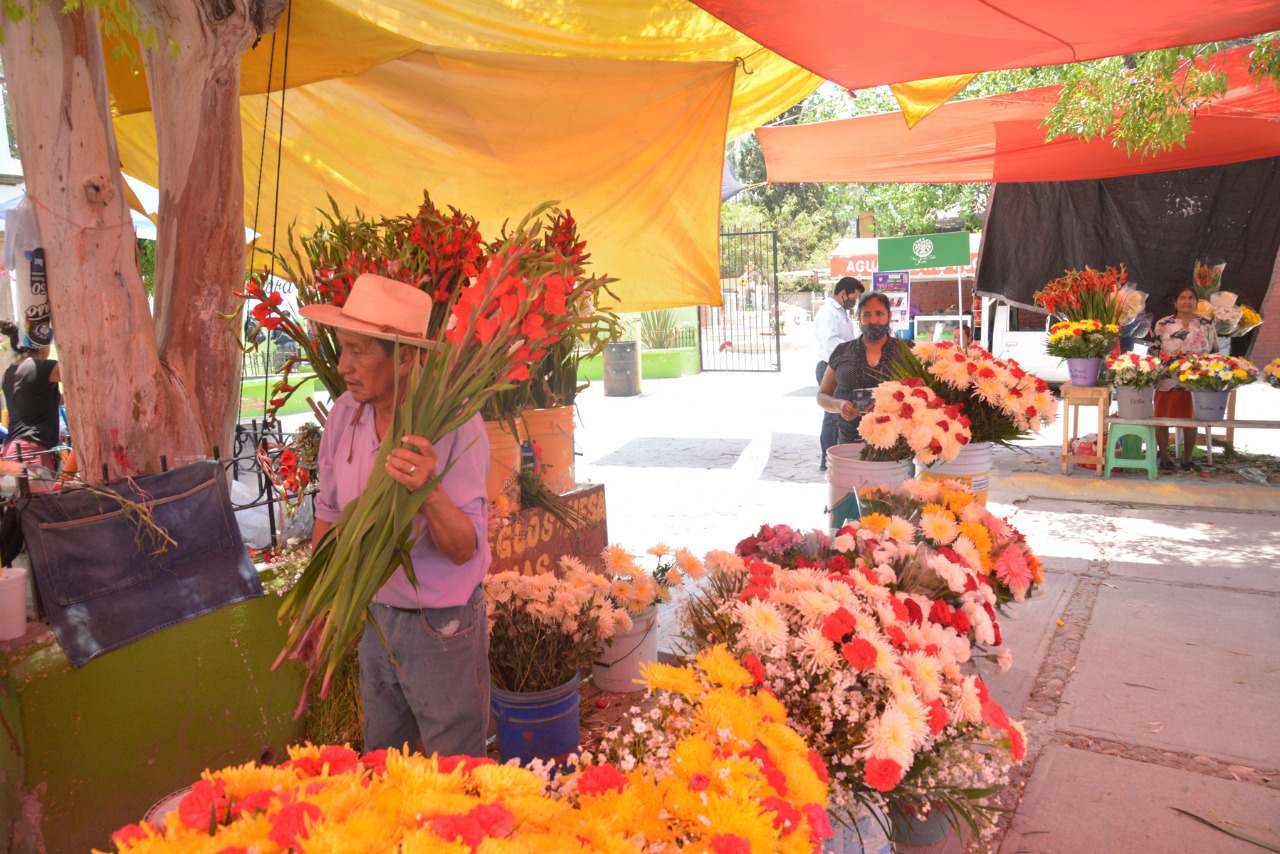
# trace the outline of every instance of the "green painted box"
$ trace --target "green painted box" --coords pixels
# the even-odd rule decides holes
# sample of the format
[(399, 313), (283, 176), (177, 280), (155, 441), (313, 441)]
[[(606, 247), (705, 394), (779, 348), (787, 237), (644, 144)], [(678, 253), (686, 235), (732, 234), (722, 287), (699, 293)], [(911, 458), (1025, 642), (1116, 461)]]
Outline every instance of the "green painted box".
[(203, 770), (285, 755), (285, 746), (302, 740), (302, 723), (293, 719), (303, 680), (303, 668), (289, 662), (273, 673), (270, 667), (285, 642), (285, 630), (275, 620), (280, 598), (270, 595), (239, 603), (164, 630), (73, 669), (45, 624), (29, 623), (26, 636), (0, 645), (0, 714), (5, 731), (0, 736), (0, 847), (11, 852), (80, 852), (112, 850), (110, 833), (126, 824), (140, 821), (148, 809), (163, 797), (196, 781)]

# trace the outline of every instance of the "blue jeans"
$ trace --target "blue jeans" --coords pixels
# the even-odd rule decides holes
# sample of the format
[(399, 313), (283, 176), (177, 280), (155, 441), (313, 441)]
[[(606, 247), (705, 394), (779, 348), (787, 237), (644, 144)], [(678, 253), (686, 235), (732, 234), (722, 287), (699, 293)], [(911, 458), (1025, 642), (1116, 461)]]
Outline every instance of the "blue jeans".
[[(822, 424), (820, 433), (821, 465), (825, 467), (827, 450), (834, 445), (839, 444), (839, 414), (824, 411)], [(820, 388), (828, 364), (826, 361), (819, 361), (816, 368), (816, 378)]]
[(488, 656), (488, 629), (483, 588), (480, 584), (464, 606), (410, 611), (374, 603), (369, 606), (368, 617), (381, 630), (382, 639), (372, 625), (367, 626), (359, 644), (360, 686), (363, 704), (365, 751), (408, 745), (411, 749), (420, 735), (426, 754), (485, 756), (490, 710), (490, 682)]

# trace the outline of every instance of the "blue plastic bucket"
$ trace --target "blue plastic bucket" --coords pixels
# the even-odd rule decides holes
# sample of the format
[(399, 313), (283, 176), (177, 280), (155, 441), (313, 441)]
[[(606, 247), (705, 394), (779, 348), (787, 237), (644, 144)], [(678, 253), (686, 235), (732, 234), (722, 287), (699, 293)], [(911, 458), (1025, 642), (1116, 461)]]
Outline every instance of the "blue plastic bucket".
[(570, 681), (553, 689), (531, 692), (512, 692), (491, 685), (491, 704), (496, 724), (499, 752), (502, 763), (516, 757), (523, 763), (533, 759), (557, 759), (578, 750), (580, 730), (580, 675), (576, 673)]

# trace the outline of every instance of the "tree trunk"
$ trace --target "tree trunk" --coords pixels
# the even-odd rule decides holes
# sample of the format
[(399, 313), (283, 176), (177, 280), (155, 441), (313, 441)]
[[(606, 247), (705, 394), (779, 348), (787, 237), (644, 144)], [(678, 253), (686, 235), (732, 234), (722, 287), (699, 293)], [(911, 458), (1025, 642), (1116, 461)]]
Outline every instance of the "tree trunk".
[(95, 10), (62, 14), (52, 4), (36, 4), (22, 22), (5, 21), (6, 36), (2, 53), (28, 197), (33, 200), (48, 272), (48, 290), (70, 427), (86, 479), (98, 479), (107, 465), (110, 479), (156, 471), (162, 454), (175, 462), (204, 448), (200, 426), (175, 375), (161, 364), (136, 256), (136, 243), (123, 190)]
[(230, 446), (239, 405), (239, 323), (217, 318), (234, 310), (245, 271), (239, 92), (241, 58), (262, 31), (271, 29), (285, 7), (285, 0), (142, 0), (134, 5), (144, 29), (158, 30), (161, 46), (146, 52), (148, 82), (157, 131), (161, 194), (153, 324), (136, 260), (136, 247), (120, 174), (96, 12), (61, 13), (42, 3), (22, 23), (5, 22), (6, 38), (2, 50), (28, 194), (34, 200), (46, 258), (52, 318), (73, 439), (87, 477), (97, 480), (106, 464), (111, 479), (157, 471), (163, 454), (173, 466)]

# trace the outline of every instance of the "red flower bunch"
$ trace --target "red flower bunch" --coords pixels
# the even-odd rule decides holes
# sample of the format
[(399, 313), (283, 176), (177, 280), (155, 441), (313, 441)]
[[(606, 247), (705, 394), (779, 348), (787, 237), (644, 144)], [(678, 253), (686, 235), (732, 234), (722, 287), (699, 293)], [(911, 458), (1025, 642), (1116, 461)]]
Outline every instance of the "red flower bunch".
[(1033, 295), (1033, 301), (1047, 312), (1070, 321), (1092, 319), (1107, 324), (1117, 323), (1121, 313), (1122, 305), (1121, 294), (1128, 276), (1123, 265), (1118, 269), (1110, 266), (1101, 272), (1088, 267), (1083, 270), (1068, 270), (1059, 278), (1047, 283)]

